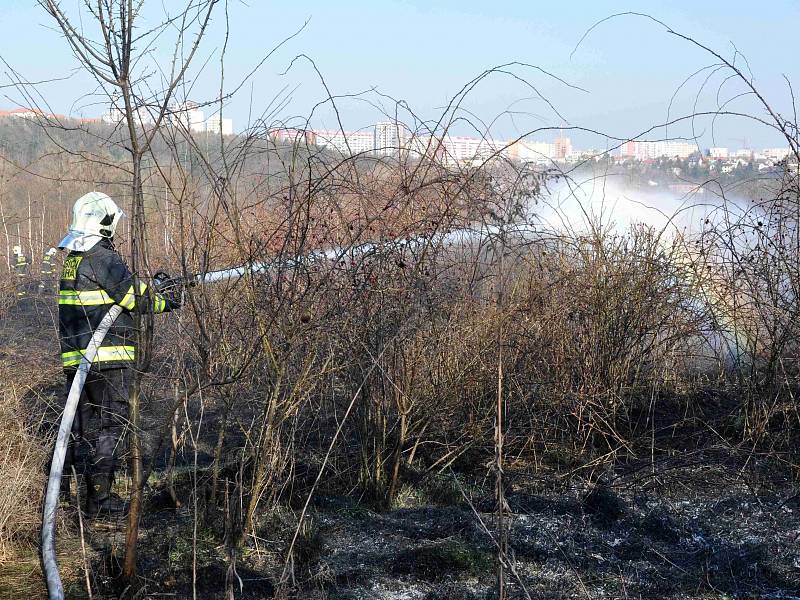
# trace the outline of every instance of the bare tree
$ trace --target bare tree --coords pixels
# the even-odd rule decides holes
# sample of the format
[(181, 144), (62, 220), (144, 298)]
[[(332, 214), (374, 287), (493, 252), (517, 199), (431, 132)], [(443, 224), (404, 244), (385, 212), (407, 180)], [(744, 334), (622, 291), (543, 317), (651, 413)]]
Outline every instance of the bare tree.
[[(160, 128), (170, 116), (170, 108), (177, 88), (182, 83), (204, 37), (218, 0), (202, 0), (191, 2), (174, 16), (168, 16), (153, 27), (143, 22), (142, 13), (145, 7), (144, 0), (101, 0), (94, 5), (88, 3), (73, 16), (57, 0), (39, 0), (39, 4), (54, 20), (83, 69), (93, 76), (113, 107), (121, 111), (126, 132), (126, 145), (129, 155), (128, 173), (131, 208), (131, 266), (134, 274), (148, 268), (147, 228), (142, 179), (143, 160), (149, 151)], [(132, 385), (129, 404), (132, 491), (127, 533), (123, 577), (131, 582), (136, 574), (136, 554), (143, 485), (141, 445), (139, 435), (141, 374), (147, 367), (150, 355), (152, 315), (137, 315), (136, 320), (139, 353), (137, 357), (137, 374)], [(168, 68), (163, 73), (162, 89), (155, 94), (150, 83), (146, 59), (153, 46), (170, 43), (172, 51)], [(174, 36), (171, 42), (165, 39), (166, 34)]]

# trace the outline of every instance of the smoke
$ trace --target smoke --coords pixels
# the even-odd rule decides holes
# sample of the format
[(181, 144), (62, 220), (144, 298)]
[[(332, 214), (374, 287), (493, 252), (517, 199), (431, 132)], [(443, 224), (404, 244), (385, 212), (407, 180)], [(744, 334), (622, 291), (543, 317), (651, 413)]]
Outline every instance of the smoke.
[(537, 204), (529, 207), (529, 218), (540, 223), (546, 229), (558, 232), (580, 234), (596, 228), (608, 233), (624, 235), (634, 226), (645, 225), (664, 232), (667, 239), (677, 234), (692, 236), (713, 225), (740, 218), (747, 212), (749, 202), (741, 197), (722, 197), (701, 187), (678, 191), (657, 184), (641, 187), (630, 185), (612, 177), (590, 178), (582, 182), (560, 183), (538, 200)]

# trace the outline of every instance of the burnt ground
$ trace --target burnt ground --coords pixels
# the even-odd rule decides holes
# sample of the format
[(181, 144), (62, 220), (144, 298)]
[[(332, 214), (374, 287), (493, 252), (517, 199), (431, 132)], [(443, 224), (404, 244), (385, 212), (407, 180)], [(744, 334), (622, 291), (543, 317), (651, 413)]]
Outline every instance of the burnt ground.
[[(654, 463), (630, 464), (604, 474), (602, 486), (591, 485), (577, 477), (509, 471), (507, 487), (509, 546), (514, 571), (507, 574), (508, 598), (800, 598), (800, 496), (795, 486), (770, 475), (770, 464), (739, 459), (724, 447), (672, 457)], [(348, 495), (318, 493), (298, 542), (294, 565), (295, 591), (288, 596), (300, 599), (496, 599), (496, 522), (490, 481), (453, 472), (405, 485), (394, 509), (378, 512)], [(176, 486), (184, 507), (175, 511), (156, 477), (149, 491), (141, 532), (140, 563), (144, 587), (138, 598), (190, 598), (223, 599), (226, 579), (236, 580), (237, 598), (272, 598), (281, 573), (285, 550), (297, 523), (298, 510), (282, 505), (262, 516), (252, 544), (236, 561), (235, 576), (226, 557), (222, 518), (204, 505), (206, 450), (198, 456), (199, 472), (195, 513), (195, 480), (188, 468), (195, 456), (185, 455)], [(122, 556), (123, 523), (97, 523), (86, 525), (87, 557), (95, 598), (120, 597), (113, 579)], [(0, 324), (0, 361), (18, 360), (20, 352), (38, 348), (43, 354), (56, 353), (52, 314), (41, 308), (4, 318)], [(60, 542), (70, 598), (86, 598), (75, 512), (66, 507)], [(43, 592), (33, 557), (0, 567), (0, 597), (38, 597)], [(62, 383), (55, 381), (39, 385), (27, 395), (34, 421), (42, 424), (43, 433), (53, 419), (36, 416), (57, 406)]]
[[(800, 499), (772, 493), (754, 493), (745, 486), (728, 485), (724, 490), (710, 489), (671, 494), (652, 493), (634, 489), (582, 488), (548, 492), (521, 485), (509, 493), (509, 541), (515, 572), (508, 575), (510, 598), (533, 598), (800, 598)], [(433, 506), (424, 487), (405, 492), (407, 507), (377, 513), (344, 496), (318, 496), (300, 538), (295, 565), (296, 598), (343, 599), (495, 599), (496, 560), (493, 542), (494, 518), (490, 497)], [(151, 505), (142, 530), (142, 570), (148, 579), (147, 597), (192, 598), (193, 511), (161, 510)], [(282, 507), (263, 519), (257, 534), (260, 541), (238, 560), (237, 569), (243, 588), (242, 598), (272, 598), (281, 570), (283, 552), (296, 522), (294, 512)], [(220, 537), (200, 524), (194, 545), (196, 584), (199, 598), (224, 598), (227, 565)], [(93, 574), (99, 587), (112, 584), (109, 556), (120, 555), (122, 528), (114, 531), (94, 526), (89, 536), (95, 551)], [(460, 486), (454, 476), (435, 485)], [(73, 597), (82, 597), (82, 584), (76, 580)]]

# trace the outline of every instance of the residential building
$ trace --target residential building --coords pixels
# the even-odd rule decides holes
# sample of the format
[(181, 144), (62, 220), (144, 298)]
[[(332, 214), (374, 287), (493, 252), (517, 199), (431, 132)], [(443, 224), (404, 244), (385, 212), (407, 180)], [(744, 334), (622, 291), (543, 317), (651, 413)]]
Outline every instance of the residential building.
[(572, 144), (570, 138), (561, 135), (556, 140), (554, 144), (554, 148), (555, 158), (559, 159), (563, 159), (572, 152)]
[(210, 117), (205, 122), (205, 128), (206, 132), (214, 134), (233, 135), (233, 119), (222, 117), (221, 113), (216, 113)]
[(116, 125), (123, 120), (123, 111), (117, 108), (113, 107), (107, 112), (101, 115), (100, 119), (103, 123), (112, 124)]
[(779, 161), (784, 159), (788, 157), (791, 151), (791, 149), (787, 147), (783, 148), (767, 148), (763, 150), (763, 154), (765, 158), (772, 160)]
[(303, 140), (307, 145), (312, 145), (316, 144), (316, 133), (310, 130), (294, 128), (277, 128), (269, 131), (269, 135), (276, 141), (292, 143), (301, 143)]
[(411, 132), (404, 124), (393, 121), (383, 121), (375, 124), (373, 148), (377, 154), (390, 156), (397, 154), (400, 150), (405, 149), (411, 136)]
[(354, 155), (371, 154), (374, 148), (374, 131), (359, 131), (353, 132), (338, 130), (325, 130), (315, 132), (316, 140), (316, 145), (336, 150), (344, 156)]
[(729, 158), (729, 149), (724, 147), (713, 147), (709, 149), (709, 157), (713, 159), (719, 159), (723, 160)]
[(510, 145), (508, 149), (509, 157), (524, 163), (550, 163), (556, 156), (555, 144), (545, 142), (520, 140)]
[(16, 108), (6, 113), (8, 116), (17, 118), (34, 119), (41, 115), (45, 115), (40, 111), (35, 109), (27, 108)]
[(663, 157), (670, 158), (687, 158), (698, 151), (697, 145), (691, 143), (679, 141), (665, 140), (667, 141), (629, 141), (624, 143), (620, 148), (620, 156), (634, 158), (638, 160), (650, 160)]
[(444, 147), (443, 142), (440, 138), (436, 138), (431, 136), (421, 136), (413, 135), (409, 142), (409, 150), (413, 158), (418, 159), (426, 158), (433, 159), (441, 159), (444, 155)]
[(497, 157), (509, 157), (510, 155), (506, 142), (489, 138), (477, 138), (458, 136), (446, 136), (442, 141), (443, 157), (445, 164), (456, 164), (477, 166)]
[(193, 132), (203, 132), (207, 131), (206, 121), (204, 111), (200, 109), (197, 103), (189, 101), (183, 103), (173, 104), (170, 108), (171, 113), (170, 117), (173, 124), (180, 125)]
[[(108, 124), (117, 125), (125, 119), (125, 112), (119, 108), (112, 106), (108, 112), (100, 116), (100, 121)], [(154, 125), (155, 120), (146, 107), (140, 107), (135, 112), (136, 116), (136, 120), (140, 126), (149, 126)]]

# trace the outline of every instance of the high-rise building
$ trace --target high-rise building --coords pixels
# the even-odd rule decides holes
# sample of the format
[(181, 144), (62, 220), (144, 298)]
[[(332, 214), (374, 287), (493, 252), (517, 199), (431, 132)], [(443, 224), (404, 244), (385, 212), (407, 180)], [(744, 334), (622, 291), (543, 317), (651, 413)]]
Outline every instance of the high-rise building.
[(686, 158), (699, 151), (697, 144), (688, 142), (675, 141), (658, 142), (663, 145), (659, 147), (660, 151), (660, 156), (671, 158)]
[(441, 139), (437, 137), (413, 135), (409, 142), (409, 152), (412, 158), (419, 160), (424, 158), (433, 159), (441, 158), (444, 154), (444, 147)]
[(634, 158), (638, 160), (649, 160), (662, 157), (673, 158), (686, 158), (698, 151), (697, 145), (692, 143), (668, 140), (666, 141), (629, 141), (624, 143), (620, 148), (619, 156)]
[(549, 163), (555, 156), (555, 145), (551, 143), (523, 140), (519, 140), (510, 145), (508, 149), (509, 157), (524, 163)]
[(637, 142), (629, 140), (623, 143), (619, 148), (619, 155), (622, 157), (630, 157), (632, 158), (636, 156), (636, 146)]
[(374, 131), (366, 131), (348, 132), (340, 130), (323, 130), (315, 132), (316, 140), (316, 145), (336, 150), (344, 156), (370, 154), (374, 151)]
[(476, 138), (460, 136), (447, 136), (443, 137), (431, 136), (413, 136), (408, 143), (409, 152), (416, 159), (426, 158), (438, 161), (445, 165), (477, 166), (498, 157), (513, 158), (509, 145), (503, 141), (486, 138)]
[(170, 107), (171, 115), (171, 121), (175, 124), (180, 124), (187, 129), (193, 132), (205, 132), (207, 129), (206, 121), (204, 113), (195, 102), (188, 101), (183, 103), (175, 104)]
[(763, 150), (763, 154), (765, 158), (772, 160), (776, 160), (780, 161), (788, 157), (791, 151), (791, 149), (787, 147), (782, 148), (768, 148)]
[(210, 133), (216, 134), (229, 135), (233, 135), (233, 120), (229, 118), (224, 118), (219, 112), (210, 117), (205, 122), (205, 130)]
[(398, 154), (402, 150), (406, 148), (410, 137), (410, 131), (404, 124), (393, 121), (383, 121), (375, 124), (373, 148), (377, 154), (390, 156)]
[(296, 144), (305, 143), (309, 145), (313, 145), (316, 144), (316, 134), (314, 131), (295, 128), (277, 128), (269, 131), (270, 136), (277, 141)]
[(112, 105), (109, 111), (103, 114), (100, 118), (103, 123), (116, 124), (120, 123), (123, 119), (123, 111), (116, 106)]
[[(121, 108), (112, 105), (109, 111), (100, 117), (100, 122), (116, 125), (123, 121), (125, 118), (125, 113)], [(142, 127), (151, 126), (155, 124), (155, 120), (147, 107), (140, 107), (134, 110), (134, 119), (137, 124)]]
[(477, 138), (458, 136), (446, 136), (442, 141), (442, 160), (447, 164), (478, 165), (498, 156), (503, 156), (507, 155), (506, 143), (501, 141), (488, 138)]
[(572, 153), (572, 144), (570, 138), (566, 137), (562, 134), (555, 140), (554, 147), (555, 158), (560, 159), (564, 159), (568, 155)]

